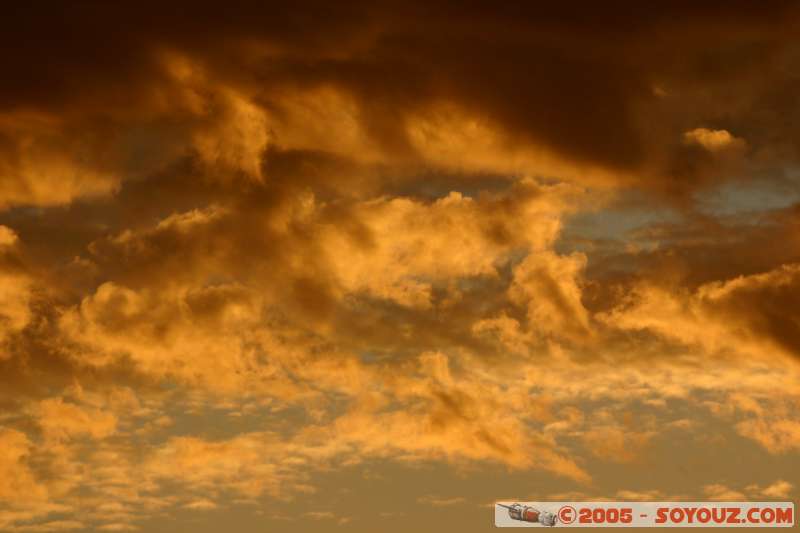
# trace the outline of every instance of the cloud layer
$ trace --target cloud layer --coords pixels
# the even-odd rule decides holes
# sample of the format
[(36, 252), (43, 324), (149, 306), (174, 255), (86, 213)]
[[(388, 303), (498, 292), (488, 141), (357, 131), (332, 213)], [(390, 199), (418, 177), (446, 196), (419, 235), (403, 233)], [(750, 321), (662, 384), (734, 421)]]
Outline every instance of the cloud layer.
[[(315, 497), (324, 501), (323, 478), (355, 468), (365, 473), (353, 490), (368, 493), (369, 472), (442, 467), (470, 479), (485, 471), (541, 476), (568, 494), (589, 498), (790, 498), (797, 482), (758, 468), (724, 479), (710, 466), (690, 482), (645, 486), (638, 473), (655, 463), (673, 476), (675, 460), (702, 461), (710, 440), (790, 471), (800, 449), (800, 205), (795, 119), (798, 8), (789, 2), (641, 5), (621, 1), (597, 6), (487, 6), (471, 3), (309, 5), (305, 10), (245, 3), (229, 8), (177, 2), (169, 6), (96, 4), (13, 10), (0, 39), (0, 217), (0, 529), (10, 531), (145, 530), (157, 520), (184, 520)], [(430, 487), (408, 499), (426, 511), (388, 513), (395, 517), (468, 506), (471, 496)], [(357, 530), (368, 526), (330, 503), (302, 516)]]

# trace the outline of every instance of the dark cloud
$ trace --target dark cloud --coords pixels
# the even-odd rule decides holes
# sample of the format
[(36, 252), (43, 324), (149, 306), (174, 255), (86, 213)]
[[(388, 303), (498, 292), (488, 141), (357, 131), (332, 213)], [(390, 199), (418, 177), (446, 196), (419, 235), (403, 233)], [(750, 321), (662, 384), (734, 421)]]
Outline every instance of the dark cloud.
[[(17, 6), (6, 13), (0, 65), (7, 81), (0, 92), (0, 107), (5, 113), (40, 112), (58, 118), (58, 139), (80, 141), (78, 146), (65, 145), (63, 159), (81, 163), (93, 174), (117, 171), (116, 180), (141, 170), (143, 158), (131, 157), (134, 131), (160, 123), (162, 136), (172, 122), (173, 136), (161, 142), (183, 147), (197, 122), (185, 109), (187, 95), (164, 66), (164, 54), (179, 54), (216, 83), (244, 90), (277, 118), (286, 111), (285, 91), (332, 87), (354, 99), (359, 126), (384, 154), (407, 160), (419, 156), (408, 136), (407, 122), (443, 103), (453, 104), (467, 116), (488, 121), (509, 147), (536, 147), (572, 164), (603, 168), (622, 182), (634, 183), (679, 196), (743, 170), (719, 164), (712, 154), (682, 145), (682, 133), (700, 127), (730, 131), (752, 147), (750, 165), (760, 168), (777, 157), (794, 159), (791, 112), (797, 51), (792, 37), (798, 15), (792, 3), (665, 3), (646, 7), (624, 1), (594, 6), (509, 5), (500, 9), (479, 3), (437, 3), (421, 5), (310, 4), (302, 9), (247, 2), (224, 10), (203, 3), (129, 6), (85, 1), (67, 6)], [(53, 201), (60, 202), (102, 187), (78, 183)], [(8, 200), (23, 203), (44, 201), (19, 192)], [(13, 161), (20, 149), (5, 146), (3, 158)], [(34, 138), (55, 134), (50, 126)], [(540, 173), (553, 173), (546, 165)]]

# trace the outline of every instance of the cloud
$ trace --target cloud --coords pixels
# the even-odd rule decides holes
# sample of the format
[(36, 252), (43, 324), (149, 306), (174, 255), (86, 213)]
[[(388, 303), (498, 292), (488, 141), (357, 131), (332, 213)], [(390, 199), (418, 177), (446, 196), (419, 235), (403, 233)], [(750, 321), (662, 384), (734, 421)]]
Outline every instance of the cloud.
[(14, 429), (2, 428), (0, 432), (0, 446), (4, 451), (0, 465), (0, 469), (3, 473), (0, 484), (0, 497), (6, 501), (21, 501), (40, 500), (47, 497), (47, 488), (38, 482), (28, 462), (29, 457), (32, 450), (32, 444), (25, 434)]
[(514, 278), (509, 290), (510, 300), (527, 307), (527, 317), (530, 327), (544, 335), (575, 337), (587, 336), (590, 332), (589, 316), (581, 301), (582, 291), (580, 287), (581, 274), (586, 262), (586, 257), (578, 252), (568, 256), (561, 256), (548, 252), (531, 254), (515, 268), (513, 274)]
[(96, 439), (100, 439), (111, 435), (115, 432), (117, 423), (116, 417), (111, 413), (98, 409), (82, 407), (70, 403), (66, 403), (60, 398), (52, 398), (41, 401), (36, 407), (34, 415), (47, 439), (61, 440), (86, 435)]
[[(792, 170), (798, 162), (795, 6), (697, 5), (584, 7), (578, 19), (570, 6), (486, 8), (445, 2), (432, 5), (310, 5), (301, 13), (283, 6), (248, 6), (225, 13), (201, 4), (123, 9), (115, 4), (13, 10), (0, 42), (0, 174), (0, 530), (132, 529), (142, 521), (213, 509), (223, 516), (227, 497), (264, 504), (324, 490), (317, 476), (349, 469), (434, 465), (465, 472), (481, 468), (551, 477), (564, 494), (577, 486), (632, 499), (663, 498), (664, 490), (618, 490), (635, 464), (653, 460), (669, 438), (694, 447), (710, 423), (733, 445), (780, 465), (798, 450), (800, 247)], [(780, 481), (739, 490), (706, 484), (704, 497), (785, 496), (793, 487)], [(464, 496), (420, 498), (427, 505), (460, 504)], [(337, 511), (313, 511), (309, 518), (349, 521)], [(624, 479), (607, 486), (608, 461)]]
[[(3, 204), (51, 205), (110, 193), (126, 181), (188, 156), (220, 174), (258, 179), (270, 176), (261, 165), (266, 147), (341, 152), (392, 165), (424, 164), (428, 166), (516, 174), (562, 176), (585, 183), (612, 185), (636, 183), (655, 190), (692, 189), (727, 177), (703, 168), (702, 159), (672, 140), (687, 131), (710, 147), (725, 144), (722, 132), (746, 130), (762, 160), (797, 157), (791, 142), (776, 154), (763, 147), (791, 128), (774, 110), (795, 83), (784, 66), (792, 32), (774, 29), (783, 21), (797, 19), (796, 9), (783, 5), (762, 14), (740, 4), (724, 14), (711, 7), (662, 7), (655, 14), (627, 8), (625, 18), (597, 9), (590, 14), (605, 29), (640, 27), (645, 33), (619, 31), (620, 39), (609, 42), (597, 29), (578, 22), (560, 8), (489, 13), (480, 8), (445, 3), (425, 10), (425, 24), (418, 24), (420, 5), (391, 10), (380, 7), (305, 18), (301, 24), (290, 10), (249, 6), (220, 27), (215, 13), (195, 5), (193, 21), (186, 21), (177, 7), (154, 17), (149, 8), (134, 17), (113, 6), (87, 6), (69, 46), (56, 52), (41, 44), (28, 44), (15, 55), (3, 54), (0, 66), (17, 74), (0, 95), (4, 140), (0, 158), (11, 178), (1, 196)], [(42, 24), (38, 15), (24, 9), (17, 14), (6, 44), (16, 43)], [(714, 22), (718, 47), (710, 51), (702, 24)], [(67, 31), (48, 21), (47, 30), (64, 43)], [(120, 23), (114, 32), (92, 22), (111, 18)], [(745, 36), (758, 51), (735, 54)], [(674, 175), (701, 178), (675, 184)], [(101, 41), (107, 49), (87, 58)], [(569, 40), (553, 39), (557, 34), (574, 36)], [(31, 64), (49, 72), (43, 78)], [(221, 50), (210, 42), (226, 42)], [(709, 127), (689, 129), (699, 122)], [(327, 10), (316, 4), (309, 11)], [(487, 39), (474, 39), (477, 30)]]
[(24, 329), (30, 322), (33, 316), (31, 309), (33, 297), (33, 279), (21, 263), (18, 235), (9, 227), (0, 225), (0, 309), (0, 360), (9, 356), (6, 344), (14, 334)]
[(455, 497), (447, 498), (437, 497), (432, 495), (428, 495), (417, 498), (417, 502), (425, 505), (429, 505), (435, 507), (444, 507), (456, 505), (465, 503), (465, 498), (461, 497)]
[(635, 461), (653, 436), (653, 432), (638, 432), (623, 428), (599, 426), (589, 430), (584, 436), (586, 446), (596, 455), (601, 458), (622, 463)]
[(356, 206), (352, 215), (365, 235), (364, 242), (355, 241), (352, 236), (339, 231), (323, 237), (323, 245), (332, 259), (331, 267), (346, 290), (353, 292), (362, 290), (407, 306), (431, 306), (431, 290), (455, 279), (498, 275), (498, 269), (515, 249), (528, 248), (538, 250), (549, 245), (558, 234), (558, 212), (570, 196), (578, 193), (567, 188), (551, 188), (539, 186), (531, 180), (522, 180), (508, 194), (496, 195), (485, 194), (475, 200), (454, 192), (428, 205), (403, 198), (372, 201)]
[(97, 529), (101, 531), (135, 531), (139, 528), (130, 524), (120, 523), (111, 523), (98, 526)]
[(183, 505), (183, 507), (187, 509), (196, 510), (212, 510), (218, 507), (214, 502), (207, 499), (201, 499), (197, 500), (194, 500)]
[(692, 292), (674, 291), (645, 283), (635, 288), (624, 304), (600, 316), (606, 323), (627, 330), (648, 330), (674, 341), (702, 347), (712, 353), (726, 350), (741, 354), (760, 355), (772, 350), (796, 357), (800, 353), (792, 301), (796, 301), (800, 267), (796, 264), (786, 264), (767, 272), (704, 284)]
[(17, 112), (0, 113), (0, 172), (7, 177), (0, 188), (0, 206), (5, 207), (12, 205), (54, 205), (66, 203), (77, 197), (89, 197), (110, 194), (118, 185), (118, 180), (109, 166), (110, 150), (108, 139), (103, 137), (100, 131), (89, 130), (77, 135), (60, 117), (34, 113)]
[(754, 440), (773, 453), (783, 453), (800, 448), (800, 421), (793, 419), (784, 419), (773, 417), (767, 417), (763, 419), (754, 417), (736, 424), (737, 431), (742, 435)]
[(34, 524), (23, 526), (18, 526), (12, 529), (12, 531), (50, 532), (57, 531), (71, 531), (84, 529), (87, 526), (82, 522), (74, 520), (55, 520), (38, 524)]
[(660, 490), (655, 489), (655, 490), (640, 491), (626, 490), (620, 490), (616, 492), (616, 497), (622, 500), (631, 501), (663, 501), (664, 495)]
[(722, 484), (711, 484), (703, 487), (703, 491), (708, 499), (715, 501), (742, 501), (746, 500), (746, 496), (739, 491), (733, 490)]
[[(256, 497), (267, 491), (277, 495), (282, 489), (282, 483), (291, 482), (293, 474), (282, 467), (278, 459), (282, 454), (277, 453), (282, 446), (281, 442), (267, 434), (242, 434), (229, 440), (209, 441), (195, 437), (172, 437), (149, 457), (143, 466), (146, 476), (158, 480), (170, 480), (190, 486), (196, 490), (207, 491), (213, 488), (224, 488), (249, 497)], [(201, 508), (207, 508), (206, 502), (201, 502)]]
[(17, 242), (18, 238), (14, 231), (9, 228), (5, 226), (0, 226), (0, 246), (7, 247), (11, 247)]
[(735, 137), (725, 130), (712, 130), (705, 128), (698, 128), (683, 133), (684, 142), (701, 146), (711, 152), (716, 152), (724, 150), (740, 150), (745, 148), (746, 144), (744, 140)]
[[(69, 350), (77, 362), (106, 366), (126, 357), (141, 371), (159, 378), (169, 375), (222, 388), (233, 387), (253, 371), (279, 372), (250, 362), (258, 353), (241, 351), (242, 341), (271, 350), (273, 361), (289, 348), (275, 336), (293, 328), (329, 335), (334, 320), (343, 336), (366, 318), (353, 302), (375, 305), (395, 304), (420, 314), (437, 308), (449, 313), (464, 313), (457, 304), (471, 285), (502, 282), (501, 271), (526, 252), (527, 260), (513, 268), (516, 277), (510, 293), (515, 303), (528, 307), (533, 326), (540, 335), (583, 335), (588, 319), (579, 299), (580, 256), (560, 257), (550, 250), (559, 232), (559, 218), (570, 200), (580, 197), (580, 192), (569, 186), (544, 186), (526, 178), (504, 193), (485, 193), (471, 199), (455, 192), (430, 202), (404, 197), (358, 201), (339, 207), (325, 203), (304, 192), (264, 209), (227, 203), (170, 215), (151, 226), (95, 240), (89, 247), (91, 261), (108, 277), (78, 304), (65, 308), (58, 321), (60, 331), (77, 346)], [(283, 316), (280, 333), (266, 323), (279, 313)], [(572, 273), (559, 272), (563, 265), (571, 265)], [(240, 355), (215, 357), (212, 352)], [(468, 333), (463, 342), (475, 342)]]
[(792, 492), (794, 485), (791, 483), (784, 480), (778, 480), (768, 486), (762, 487), (758, 485), (750, 485), (745, 489), (750, 493), (771, 498), (780, 498), (787, 499)]

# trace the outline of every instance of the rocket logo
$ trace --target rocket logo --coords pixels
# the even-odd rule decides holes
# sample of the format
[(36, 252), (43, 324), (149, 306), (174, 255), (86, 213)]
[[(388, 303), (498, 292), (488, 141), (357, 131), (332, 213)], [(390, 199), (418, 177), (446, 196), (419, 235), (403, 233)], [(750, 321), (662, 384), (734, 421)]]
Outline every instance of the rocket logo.
[(553, 513), (545, 510), (541, 510), (528, 506), (524, 506), (518, 503), (515, 503), (509, 506), (498, 503), (497, 505), (508, 510), (509, 516), (512, 519), (527, 522), (538, 523), (544, 526), (553, 527), (558, 520), (557, 516)]

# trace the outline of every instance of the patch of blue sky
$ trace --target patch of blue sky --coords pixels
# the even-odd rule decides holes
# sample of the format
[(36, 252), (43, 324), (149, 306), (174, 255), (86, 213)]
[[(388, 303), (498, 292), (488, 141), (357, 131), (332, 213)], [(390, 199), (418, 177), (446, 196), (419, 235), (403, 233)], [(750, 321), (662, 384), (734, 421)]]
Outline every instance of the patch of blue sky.
[(788, 207), (800, 201), (800, 174), (779, 180), (771, 181), (756, 180), (745, 182), (731, 182), (697, 196), (698, 207), (705, 214), (716, 216), (727, 216), (776, 210)]
[(636, 230), (655, 224), (672, 223), (680, 222), (683, 218), (681, 212), (668, 206), (656, 207), (652, 203), (638, 197), (633, 193), (622, 195), (614, 202), (604, 207), (592, 210), (587, 210), (576, 213), (565, 220), (561, 236), (556, 247), (560, 251), (574, 247), (579, 241), (627, 241)]

